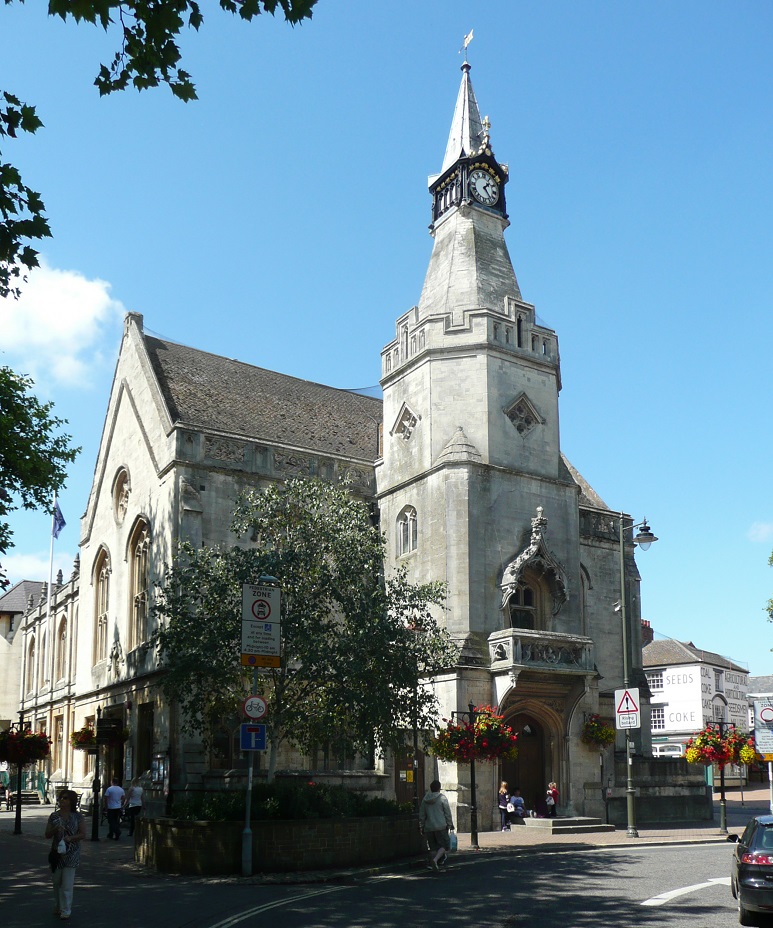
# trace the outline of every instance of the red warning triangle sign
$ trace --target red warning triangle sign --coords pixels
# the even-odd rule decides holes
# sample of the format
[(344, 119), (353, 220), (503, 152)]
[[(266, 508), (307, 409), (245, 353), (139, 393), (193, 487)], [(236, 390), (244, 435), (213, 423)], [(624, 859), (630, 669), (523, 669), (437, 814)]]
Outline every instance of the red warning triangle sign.
[(616, 711), (616, 714), (622, 714), (635, 713), (639, 712), (639, 707), (627, 688), (624, 692)]

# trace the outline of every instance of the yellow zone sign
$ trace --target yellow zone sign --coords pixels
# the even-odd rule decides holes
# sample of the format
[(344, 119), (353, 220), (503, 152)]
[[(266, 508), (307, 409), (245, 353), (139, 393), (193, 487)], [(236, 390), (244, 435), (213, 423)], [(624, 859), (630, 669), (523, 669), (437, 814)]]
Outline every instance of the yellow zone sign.
[(262, 655), (247, 654), (241, 653), (241, 665), (249, 667), (258, 667), (281, 668), (281, 660), (280, 656)]

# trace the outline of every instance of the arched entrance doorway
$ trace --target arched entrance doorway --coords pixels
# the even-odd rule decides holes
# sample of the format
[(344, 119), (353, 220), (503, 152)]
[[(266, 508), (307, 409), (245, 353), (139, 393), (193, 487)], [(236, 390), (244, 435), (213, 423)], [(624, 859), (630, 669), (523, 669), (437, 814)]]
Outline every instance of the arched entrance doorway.
[(514, 760), (505, 760), (502, 764), (502, 779), (506, 781), (510, 790), (518, 787), (529, 811), (541, 807), (547, 786), (545, 770), (545, 745), (544, 728), (534, 717), (526, 713), (519, 713), (506, 719), (507, 724), (518, 734), (518, 757)]

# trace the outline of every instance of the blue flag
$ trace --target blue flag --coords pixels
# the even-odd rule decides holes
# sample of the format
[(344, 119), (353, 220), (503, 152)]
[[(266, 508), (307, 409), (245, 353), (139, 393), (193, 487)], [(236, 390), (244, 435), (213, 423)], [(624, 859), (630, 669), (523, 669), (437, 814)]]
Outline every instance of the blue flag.
[(56, 540), (59, 536), (61, 530), (65, 527), (66, 523), (59, 506), (58, 501), (55, 500), (54, 505), (53, 516), (52, 535)]

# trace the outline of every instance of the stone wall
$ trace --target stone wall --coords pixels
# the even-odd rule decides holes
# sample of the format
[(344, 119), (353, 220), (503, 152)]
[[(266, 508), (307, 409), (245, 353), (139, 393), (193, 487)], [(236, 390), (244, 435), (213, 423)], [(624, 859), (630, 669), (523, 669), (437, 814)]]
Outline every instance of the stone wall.
[[(295, 821), (259, 821), (251, 823), (254, 872), (287, 872), (373, 864), (420, 854), (425, 849), (415, 814), (397, 816), (342, 819), (311, 819)], [(235, 874), (241, 872), (243, 822), (219, 823), (158, 818), (138, 820), (134, 860), (163, 872), (199, 875)]]

